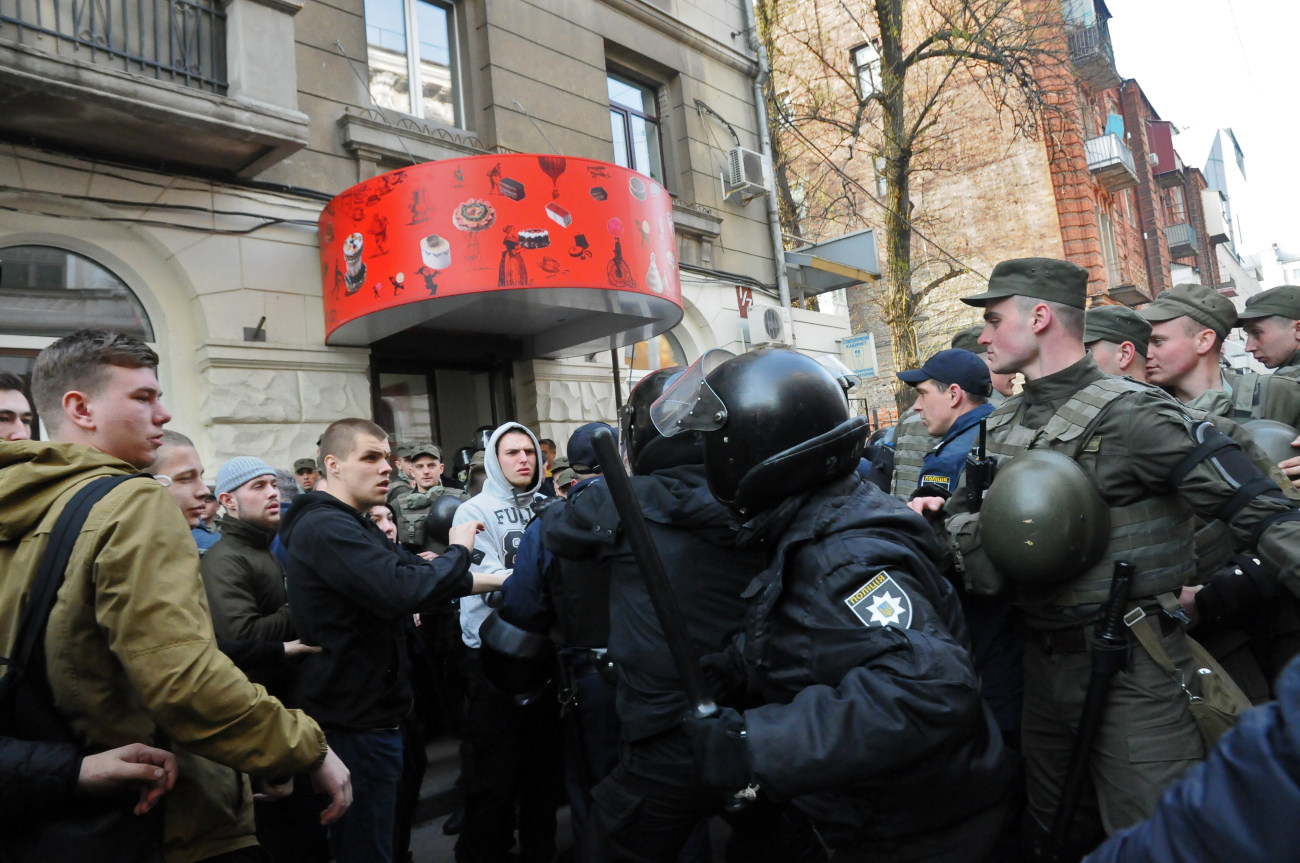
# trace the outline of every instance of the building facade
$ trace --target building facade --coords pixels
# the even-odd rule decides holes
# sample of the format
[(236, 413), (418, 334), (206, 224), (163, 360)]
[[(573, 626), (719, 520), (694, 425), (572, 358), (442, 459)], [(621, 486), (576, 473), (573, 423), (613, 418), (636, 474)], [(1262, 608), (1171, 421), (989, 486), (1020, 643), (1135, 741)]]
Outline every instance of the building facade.
[[(1025, 2), (1015, 15), (1042, 14), (1036, 34), (1020, 38), (1035, 53), (1034, 74), (1044, 106), (1036, 130), (1016, 129), (1009, 99), (999, 104), (979, 74), (956, 64), (929, 72), (932, 77), (948, 76), (928, 134), (914, 156), (909, 203), (913, 234), (913, 287), (942, 282), (924, 298), (919, 327), (922, 356), (946, 346), (954, 331), (979, 321), (977, 312), (959, 303), (960, 296), (979, 292), (998, 261), (1033, 256), (1065, 258), (1089, 270), (1089, 303), (1141, 305), (1177, 283), (1195, 281), (1232, 291), (1220, 274), (1218, 248), (1230, 239), (1220, 198), (1199, 169), (1185, 167), (1174, 146), (1172, 125), (1158, 114), (1136, 80), (1124, 79), (1117, 70), (1107, 24), (1111, 14), (1102, 0), (1058, 0), (1049, 4)], [(818, 29), (816, 36), (801, 31), (785, 59), (792, 71), (775, 70), (788, 89), (808, 81), (823, 89), (819, 106), (839, 100), (841, 126), (867, 103), (873, 81), (859, 58), (879, 41), (870, 4), (806, 0), (795, 4)], [(850, 290), (849, 306), (854, 331), (872, 332), (881, 348), (880, 376), (874, 384), (877, 403), (891, 395), (890, 333), (880, 318), (878, 288), (865, 285)], [(881, 225), (883, 195), (871, 154), (879, 150), (880, 128), (869, 124), (855, 143), (861, 156), (842, 163), (863, 192), (855, 215), (866, 224)], [(925, 17), (945, 4), (904, 4), (915, 14), (905, 20), (917, 29), (904, 40), (904, 52), (911, 51), (934, 26)], [(804, 207), (806, 229), (815, 237), (824, 231), (814, 206)], [(796, 151), (806, 132), (785, 130)], [(799, 96), (786, 89), (783, 98), (797, 104)]]
[[(758, 110), (752, 96), (757, 60), (746, 44), (743, 0), (321, 0), (195, 0), (182, 6), (149, 0), (19, 2), (0, 5), (0, 82), (10, 95), (0, 125), (0, 365), (24, 373), (38, 349), (73, 328), (113, 323), (156, 345), (173, 427), (194, 437), (209, 466), (250, 451), (282, 465), (311, 452), (326, 423), (344, 416), (373, 416), (399, 438), (432, 437), (450, 451), (468, 444), (475, 429), (514, 418), (561, 442), (582, 421), (615, 419), (615, 373), (622, 396), (648, 369), (691, 362), (711, 346), (743, 351), (746, 303), (777, 305), (777, 257), (763, 199), (726, 198), (719, 180), (731, 146), (760, 150)], [(535, 357), (492, 318), (492, 296), (483, 296), (485, 330), (443, 331), (412, 318), (410, 328), (364, 345), (330, 345), (322, 306), (330, 275), (321, 271), (318, 219), (331, 199), (361, 182), (416, 163), (512, 153), (556, 154), (619, 164), (653, 178), (670, 194), (682, 303), (681, 320), (649, 341), (562, 360)], [(838, 352), (847, 318), (794, 308), (786, 341), (810, 353)]]

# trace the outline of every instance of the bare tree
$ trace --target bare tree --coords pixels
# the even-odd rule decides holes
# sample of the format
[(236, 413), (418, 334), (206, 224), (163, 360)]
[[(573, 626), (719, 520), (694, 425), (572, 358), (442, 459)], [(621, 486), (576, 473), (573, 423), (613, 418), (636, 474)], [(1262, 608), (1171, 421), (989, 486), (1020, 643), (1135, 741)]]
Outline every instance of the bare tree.
[(919, 365), (918, 319), (931, 295), (969, 271), (961, 237), (943, 237), (941, 215), (914, 207), (914, 188), (925, 176), (972, 168), (959, 143), (972, 122), (997, 124), (1017, 135), (1038, 136), (1054, 103), (1051, 89), (1065, 49), (1059, 4), (1046, 0), (755, 0), (759, 29), (773, 66), (768, 92), (779, 208), (786, 234), (815, 240), (870, 225), (883, 227), (883, 281), (850, 297), (850, 307), (871, 307), (888, 326), (894, 369)]

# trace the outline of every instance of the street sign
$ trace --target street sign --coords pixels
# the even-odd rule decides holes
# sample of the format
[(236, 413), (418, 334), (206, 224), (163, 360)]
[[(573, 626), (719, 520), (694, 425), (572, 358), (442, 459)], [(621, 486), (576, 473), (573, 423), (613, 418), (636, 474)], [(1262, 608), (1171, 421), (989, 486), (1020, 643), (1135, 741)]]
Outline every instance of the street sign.
[(853, 371), (862, 377), (874, 377), (877, 373), (877, 357), (873, 334), (868, 333), (857, 335), (847, 336), (842, 341), (842, 358), (845, 364)]

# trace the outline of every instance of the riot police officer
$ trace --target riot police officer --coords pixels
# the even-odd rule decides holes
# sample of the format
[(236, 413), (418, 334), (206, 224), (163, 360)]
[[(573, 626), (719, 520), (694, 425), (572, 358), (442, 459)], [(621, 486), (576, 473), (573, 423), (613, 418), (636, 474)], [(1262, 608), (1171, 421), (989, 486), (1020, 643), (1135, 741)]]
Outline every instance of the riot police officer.
[(762, 554), (764, 567), (744, 593), (751, 600), (744, 635), (727, 652), (742, 696), (715, 718), (688, 720), (695, 755), (706, 783), (731, 791), (751, 784), (802, 812), (840, 860), (984, 861), (1010, 817), (1005, 795), (1011, 771), (969, 657), (965, 625), (954, 592), (939, 570), (945, 552), (924, 520), (858, 477), (855, 468), (865, 443), (866, 420), (850, 414), (835, 379), (812, 359), (789, 350), (762, 350), (735, 357), (710, 370), (709, 353), (659, 398), (651, 414), (663, 434), (701, 432), (708, 488), (742, 523), (738, 545)]

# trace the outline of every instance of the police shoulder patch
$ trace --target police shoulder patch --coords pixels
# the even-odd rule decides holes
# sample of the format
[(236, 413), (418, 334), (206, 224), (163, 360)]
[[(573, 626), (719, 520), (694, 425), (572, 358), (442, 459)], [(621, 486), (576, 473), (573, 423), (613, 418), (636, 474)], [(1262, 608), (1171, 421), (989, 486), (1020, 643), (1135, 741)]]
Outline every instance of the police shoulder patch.
[(844, 601), (864, 625), (871, 626), (909, 628), (912, 618), (912, 607), (910, 598), (901, 586), (883, 569)]
[(943, 474), (923, 474), (920, 479), (920, 485), (931, 485), (939, 487), (946, 490), (950, 490), (950, 477)]

